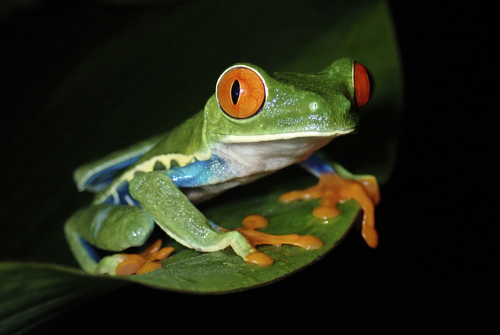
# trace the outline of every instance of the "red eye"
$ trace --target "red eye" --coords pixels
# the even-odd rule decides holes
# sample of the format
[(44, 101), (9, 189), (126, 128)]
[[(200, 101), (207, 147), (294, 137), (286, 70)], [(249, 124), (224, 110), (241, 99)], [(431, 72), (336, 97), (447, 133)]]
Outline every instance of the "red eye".
[(374, 80), (372, 75), (368, 69), (360, 63), (354, 62), (354, 85), (355, 99), (357, 107), (359, 108), (365, 105), (371, 98), (373, 94), (374, 90)]
[(266, 93), (264, 83), (257, 73), (250, 69), (242, 67), (236, 67), (223, 74), (219, 81), (216, 92), (218, 101), (221, 107), (229, 116), (240, 119), (247, 118), (257, 113), (264, 103)]

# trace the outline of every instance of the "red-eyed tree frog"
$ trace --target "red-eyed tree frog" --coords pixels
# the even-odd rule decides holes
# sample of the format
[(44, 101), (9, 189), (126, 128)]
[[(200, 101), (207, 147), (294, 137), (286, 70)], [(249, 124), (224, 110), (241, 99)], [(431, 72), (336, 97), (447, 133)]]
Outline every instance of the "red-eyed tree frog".
[(249, 266), (272, 265), (274, 261), (271, 257), (258, 251), (255, 246), (261, 244), (294, 244), (307, 249), (322, 248), (322, 241), (315, 237), (294, 235), (276, 236), (264, 234), (253, 230), (267, 224), (262, 216), (249, 216), (244, 221), (244, 228), (231, 231), (222, 228), (211, 222), (193, 205), (213, 197), (228, 189), (248, 183), (293, 164), (298, 163), (320, 178), (319, 184), (306, 190), (287, 193), (280, 200), (284, 202), (304, 198), (322, 198), (322, 204), (312, 213), (318, 217), (332, 217), (338, 214), (335, 203), (352, 199), (358, 200), (365, 215), (361, 233), (369, 246), (376, 247), (379, 238), (374, 227), (374, 207), (379, 201), (378, 185), (372, 176), (357, 177), (338, 167), (328, 165), (313, 153), (338, 136), (353, 132), (359, 120), (357, 110), (369, 101), (373, 93), (373, 77), (364, 66), (348, 58), (336, 61), (321, 72), (313, 74), (279, 73), (269, 74), (257, 66), (245, 63), (236, 64), (225, 70), (217, 81), (215, 94), (208, 100), (204, 109), (164, 135), (154, 137), (79, 168), (74, 175), (78, 190), (89, 190), (97, 193), (92, 204), (76, 212), (65, 224), (65, 231), (71, 250), (84, 270), (96, 274), (143, 274), (161, 267), (160, 261), (168, 256), (173, 248), (161, 248), (161, 240), (140, 254), (114, 254), (100, 259), (92, 246), (108, 251), (119, 252), (131, 247), (143, 245), (151, 234), (156, 223), (164, 232), (181, 244), (201, 252), (212, 252), (231, 247)]

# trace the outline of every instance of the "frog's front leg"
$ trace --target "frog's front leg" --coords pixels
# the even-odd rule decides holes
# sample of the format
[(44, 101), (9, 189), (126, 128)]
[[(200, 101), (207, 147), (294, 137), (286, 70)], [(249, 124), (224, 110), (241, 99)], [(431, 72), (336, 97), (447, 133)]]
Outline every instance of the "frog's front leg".
[(115, 276), (115, 269), (117, 265), (126, 260), (126, 256), (118, 254), (111, 256), (105, 257), (101, 260), (90, 245), (92, 245), (100, 249), (118, 252), (134, 246), (142, 246), (154, 229), (154, 222), (150, 215), (141, 208), (133, 206), (105, 204), (97, 204), (82, 209), (76, 212), (73, 216), (69, 218), (65, 225), (65, 233), (71, 249), (77, 260), (84, 270), (90, 273), (107, 273)]
[(211, 252), (221, 250), (229, 246), (246, 262), (261, 265), (270, 265), (275, 262), (271, 257), (259, 252), (239, 231), (227, 231), (219, 228), (208, 220), (189, 200), (177, 187), (168, 176), (159, 171), (144, 174), (137, 176), (130, 182), (129, 189), (131, 194), (152, 217), (157, 224), (171, 237), (184, 246), (203, 252)]

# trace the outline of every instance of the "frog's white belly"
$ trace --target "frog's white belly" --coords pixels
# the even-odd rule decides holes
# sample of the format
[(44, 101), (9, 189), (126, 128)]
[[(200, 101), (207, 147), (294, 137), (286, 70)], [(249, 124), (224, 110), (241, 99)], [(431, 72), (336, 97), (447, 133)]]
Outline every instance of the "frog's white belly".
[(268, 175), (278, 170), (302, 161), (308, 158), (312, 153), (330, 142), (333, 138), (317, 137), (302, 137), (300, 138), (249, 143), (217, 143), (212, 148), (212, 155), (215, 155), (222, 159), (226, 164), (224, 173), (225, 179), (212, 184), (191, 188), (181, 189), (193, 203), (198, 203), (209, 199), (227, 190), (253, 181)]

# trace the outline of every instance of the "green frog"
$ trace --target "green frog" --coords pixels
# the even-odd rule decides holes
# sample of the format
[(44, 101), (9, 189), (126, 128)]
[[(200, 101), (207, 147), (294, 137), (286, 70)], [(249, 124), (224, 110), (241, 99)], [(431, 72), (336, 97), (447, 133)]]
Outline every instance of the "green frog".
[(280, 199), (285, 202), (305, 198), (323, 197), (322, 205), (312, 214), (318, 217), (331, 217), (339, 214), (334, 204), (355, 198), (365, 212), (362, 233), (369, 246), (376, 247), (379, 238), (374, 227), (373, 209), (380, 199), (375, 178), (369, 176), (359, 177), (351, 175), (340, 167), (335, 168), (325, 163), (315, 152), (336, 137), (353, 132), (359, 120), (358, 110), (370, 100), (374, 90), (373, 77), (361, 63), (345, 58), (336, 61), (321, 72), (313, 74), (279, 73), (269, 74), (255, 65), (244, 63), (235, 64), (224, 71), (217, 82), (215, 94), (208, 99), (204, 109), (165, 134), (156, 136), (79, 168), (74, 175), (79, 190), (88, 190), (97, 193), (91, 205), (76, 212), (66, 223), (65, 231), (71, 250), (85, 271), (97, 274), (143, 274), (161, 267), (160, 261), (172, 253), (172, 248), (162, 248), (159, 240), (139, 255), (116, 253), (101, 259), (93, 247), (114, 252), (120, 252), (131, 247), (143, 245), (151, 234), (156, 224), (167, 234), (181, 244), (201, 252), (212, 252), (231, 247), (246, 263), (263, 266), (273, 265), (274, 259), (256, 249), (256, 244), (294, 244), (309, 250), (322, 247), (322, 242), (315, 237), (294, 235), (276, 236), (261, 233), (254, 230), (266, 225), (265, 219), (255, 215), (244, 221), (244, 228), (230, 231), (220, 227), (205, 217), (194, 205), (211, 198), (231, 188), (249, 183), (290, 165), (298, 163), (320, 178), (319, 184), (305, 191), (288, 193)]

